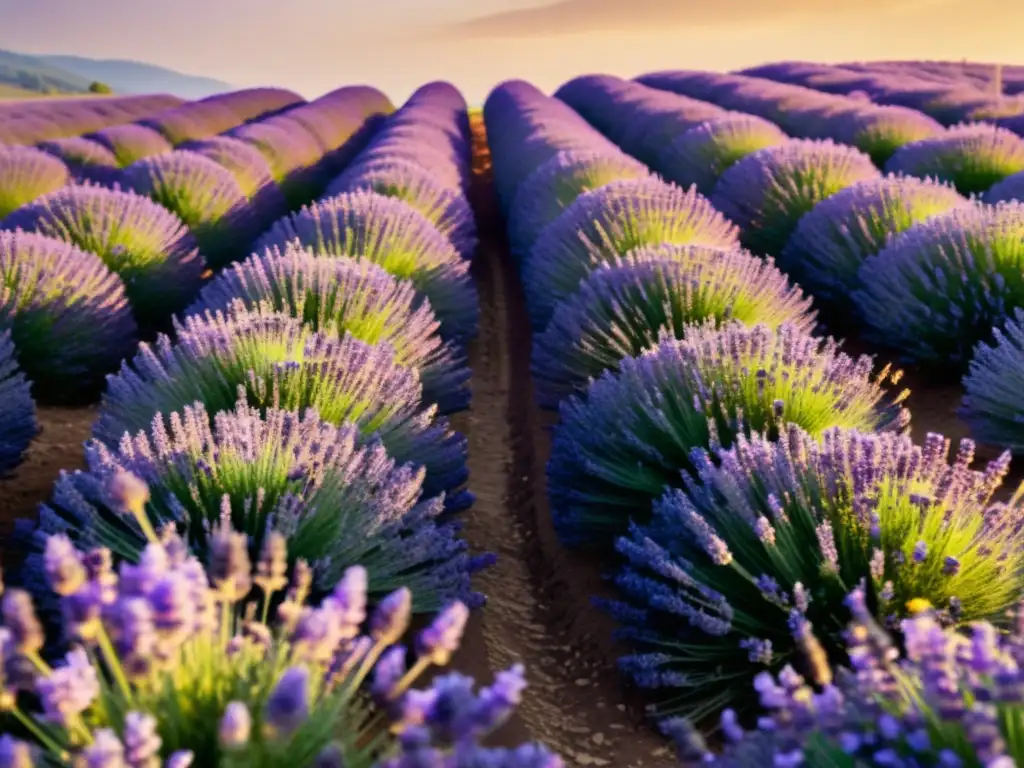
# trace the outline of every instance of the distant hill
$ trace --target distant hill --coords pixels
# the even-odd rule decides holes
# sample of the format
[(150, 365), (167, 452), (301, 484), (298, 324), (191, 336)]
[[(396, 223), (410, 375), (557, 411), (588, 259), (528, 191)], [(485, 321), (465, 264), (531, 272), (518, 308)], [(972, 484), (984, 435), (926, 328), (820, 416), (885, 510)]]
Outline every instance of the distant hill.
[(54, 93), (86, 93), (92, 80), (84, 76), (53, 65), (36, 57), (0, 50), (0, 84), (9, 88), (41, 94)]
[(103, 60), (61, 55), (32, 56), (43, 64), (68, 73), (86, 82), (99, 81), (107, 84), (118, 94), (151, 93), (166, 93), (189, 99), (195, 99), (234, 89), (230, 84), (214, 79), (184, 74), (166, 68), (130, 60)]

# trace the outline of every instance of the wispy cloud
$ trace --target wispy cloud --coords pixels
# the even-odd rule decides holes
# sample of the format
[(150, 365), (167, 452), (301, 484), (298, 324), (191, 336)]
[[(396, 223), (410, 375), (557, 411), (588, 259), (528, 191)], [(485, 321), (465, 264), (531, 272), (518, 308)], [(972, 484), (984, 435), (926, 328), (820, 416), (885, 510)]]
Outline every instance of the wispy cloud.
[(719, 27), (748, 27), (753, 24), (786, 23), (797, 21), (824, 21), (849, 16), (863, 16), (867, 14), (909, 13), (934, 11), (936, 7), (962, 4), (960, 0), (808, 0), (560, 0), (555, 3), (494, 13), (449, 25), (438, 31), (443, 35), (457, 38), (540, 37), (594, 32), (631, 31), (665, 31), (671, 29)]

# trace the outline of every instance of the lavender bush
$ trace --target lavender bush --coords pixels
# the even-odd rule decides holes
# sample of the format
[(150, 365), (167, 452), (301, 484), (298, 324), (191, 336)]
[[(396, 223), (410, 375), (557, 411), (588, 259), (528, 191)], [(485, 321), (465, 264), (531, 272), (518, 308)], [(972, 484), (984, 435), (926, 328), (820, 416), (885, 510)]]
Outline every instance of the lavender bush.
[(108, 126), (85, 137), (102, 145), (112, 152), (121, 168), (126, 167), (142, 159), (169, 152), (173, 149), (172, 145), (158, 132), (146, 126), (130, 123)]
[(1004, 128), (982, 123), (958, 125), (935, 137), (908, 144), (896, 152), (885, 166), (887, 171), (922, 177), (931, 177), (952, 183), (962, 194), (984, 193), (995, 184), (1013, 174), (1024, 171), (1024, 139)]
[(644, 521), (665, 489), (682, 485), (685, 471), (694, 469), (691, 457), (694, 449), (728, 445), (749, 429), (775, 437), (786, 424), (798, 424), (816, 437), (834, 426), (871, 430), (905, 428), (910, 415), (898, 405), (907, 393), (890, 398), (883, 385), (900, 377), (887, 368), (873, 378), (871, 357), (851, 358), (839, 352), (835, 342), (810, 337), (793, 326), (730, 326), (720, 330), (710, 324), (687, 332), (682, 341), (668, 339), (637, 357), (624, 359), (616, 372), (607, 372), (590, 385), (585, 396), (563, 401), (548, 466), (548, 489), (556, 531), (566, 545), (606, 544), (627, 528), (630, 520)]
[(444, 235), (449, 239), (456, 251), (465, 258), (472, 258), (477, 246), (476, 225), (472, 208), (461, 190), (448, 188), (437, 182), (433, 175), (412, 161), (394, 160), (385, 165), (369, 166), (351, 166), (326, 188), (325, 197), (361, 190), (371, 191), (406, 202), (420, 213)]
[(865, 261), (882, 251), (891, 239), (920, 222), (968, 204), (951, 186), (929, 180), (889, 175), (883, 178), (860, 182), (840, 191), (817, 205), (800, 219), (795, 231), (778, 259), (780, 267), (839, 315), (853, 311), (852, 293), (860, 287), (858, 274)]
[(7, 330), (0, 334), (0, 476), (7, 475), (21, 463), (24, 454), (38, 431), (36, 419), (36, 407), (31, 395), (30, 385), (18, 366), (15, 347), (11, 339), (11, 332)]
[(74, 179), (80, 181), (89, 181), (106, 184), (115, 182), (119, 175), (119, 165), (113, 153), (102, 144), (83, 137), (69, 137), (42, 142), (37, 147), (63, 161)]
[(721, 175), (739, 161), (756, 151), (781, 145), (790, 138), (775, 124), (754, 115), (731, 114), (726, 116), (707, 121), (687, 130), (663, 147), (657, 155), (657, 168), (670, 180), (684, 187), (695, 185), (701, 194), (711, 195)]
[(637, 685), (661, 694), (661, 712), (702, 719), (728, 706), (742, 708), (751, 681), (761, 671), (775, 672), (797, 660), (801, 648), (834, 662), (843, 661), (844, 598), (851, 588), (865, 583), (869, 610), (892, 627), (917, 600), (929, 601), (949, 623), (964, 624), (977, 619), (1000, 619), (1020, 598), (1024, 574), (1019, 498), (1004, 503), (993, 500), (1009, 468), (1008, 452), (981, 471), (971, 470), (974, 444), (963, 440), (953, 462), (947, 464), (949, 441), (932, 433), (920, 447), (907, 436), (830, 428), (819, 439), (790, 424), (778, 440), (740, 436), (732, 450), (694, 454), (697, 477), (685, 479), (686, 490), (671, 490), (657, 503), (650, 527), (635, 527), (617, 545), (628, 564), (615, 581), (625, 597), (608, 608), (624, 625), (622, 634), (637, 650), (620, 664)]
[(101, 383), (105, 374), (116, 369), (120, 360), (135, 348), (137, 331), (120, 279), (108, 269), (97, 256), (58, 240), (34, 233), (0, 231), (0, 278), (5, 286), (0, 304), (0, 331), (9, 330), (16, 349), (19, 364), (33, 384), (35, 396), (45, 398), (75, 398), (89, 393)]
[[(156, 416), (146, 430), (124, 434), (115, 450), (98, 441), (86, 443), (86, 471), (63, 474), (56, 484), (50, 503), (40, 508), (40, 527), (33, 540), (60, 532), (82, 542), (102, 544), (117, 557), (137, 561), (151, 530), (174, 524), (193, 550), (204, 555), (211, 550), (210, 527), (221, 515), (229, 515), (233, 526), (249, 536), (255, 553), (274, 532), (285, 538), (292, 553), (309, 561), (319, 587), (330, 589), (348, 565), (363, 564), (371, 574), (371, 591), (378, 597), (404, 584), (417, 589), (420, 610), (431, 609), (454, 597), (475, 605), (482, 601), (470, 588), (469, 574), (490, 558), (470, 559), (453, 523), (438, 523), (444, 499), (423, 492), (423, 468), (395, 461), (378, 440), (365, 441), (356, 423), (326, 423), (313, 408), (299, 414), (272, 408), (262, 413), (240, 401), (234, 409), (213, 414), (200, 402)], [(142, 478), (150, 488), (145, 521), (126, 516), (103, 491), (112, 476), (125, 471)]]
[(567, 395), (584, 393), (591, 381), (606, 371), (616, 371), (621, 360), (639, 355), (666, 336), (681, 339), (690, 327), (711, 322), (718, 325), (734, 322), (775, 328), (785, 323), (808, 333), (815, 327), (815, 315), (800, 289), (791, 284), (770, 262), (741, 251), (728, 251), (700, 246), (661, 245), (637, 249), (616, 262), (598, 268), (582, 281), (577, 292), (558, 306), (543, 333), (534, 338), (532, 368), (537, 398), (542, 407), (556, 408)]
[(878, 167), (884, 167), (894, 153), (905, 145), (939, 136), (945, 132), (942, 125), (924, 113), (903, 107), (871, 105), (867, 107), (845, 111), (828, 121), (827, 130), (837, 142), (853, 146), (868, 154)]
[(282, 249), (293, 242), (324, 257), (344, 257), (373, 262), (397, 278), (410, 280), (429, 301), (441, 324), (441, 332), (445, 339), (464, 342), (476, 336), (479, 311), (476, 290), (468, 274), (469, 264), (459, 254), (448, 239), (421, 214), (405, 202), (369, 191), (360, 191), (336, 196), (309, 206), (276, 223), (255, 245), (254, 252), (261, 253), (272, 247)]
[(1008, 636), (987, 621), (974, 624), (968, 637), (951, 629), (921, 600), (918, 614), (901, 622), (904, 651), (902, 659), (896, 641), (871, 617), (863, 588), (856, 588), (846, 601), (854, 617), (844, 637), (851, 668), (832, 671), (817, 654), (810, 662), (817, 678), (830, 681), (816, 690), (789, 664), (776, 676), (764, 671), (755, 678), (753, 689), (764, 711), (755, 730), (745, 731), (739, 724), (734, 710), (726, 710), (720, 719), (728, 742), (723, 752), (714, 755), (690, 723), (677, 717), (663, 723), (664, 732), (675, 740), (682, 767), (715, 766), (738, 768), (754, 765), (784, 765), (799, 768), (824, 765), (846, 768), (861, 766), (958, 766), (1011, 768), (1024, 762), (1024, 744), (1021, 740), (1022, 649), (1024, 641), (1019, 623)]
[(254, 216), (263, 222), (275, 220), (287, 212), (287, 203), (284, 196), (272, 175), (270, 165), (256, 148), (240, 140), (224, 136), (216, 136), (199, 141), (195, 141), (182, 145), (180, 149), (197, 153), (214, 161), (232, 173), (242, 192), (248, 200)]
[(694, 245), (727, 248), (737, 245), (737, 231), (708, 201), (693, 190), (686, 191), (653, 178), (616, 181), (581, 195), (552, 223), (539, 236), (523, 265), (525, 291), (532, 324), (537, 332), (544, 329), (558, 303), (575, 293), (581, 280), (597, 267), (642, 246), (663, 244)]
[[(414, 660), (399, 642), (409, 627), (413, 596), (408, 588), (397, 589), (368, 611), (368, 571), (358, 566), (347, 569), (336, 587), (317, 605), (307, 605), (311, 584), (310, 569), (300, 560), (288, 580), (286, 542), (269, 536), (252, 569), (245, 537), (223, 520), (210, 531), (210, 558), (205, 568), (173, 531), (152, 532), (138, 564), (123, 563), (115, 574), (108, 549), (95, 548), (79, 553), (64, 536), (51, 537), (43, 560), (48, 579), (63, 608), (65, 636), (75, 645), (54, 668), (38, 658), (43, 634), (27, 593), (8, 589), (2, 602), (5, 670), (20, 670), (4, 687), (34, 694), (39, 707), (31, 711), (21, 698), (12, 701), (14, 715), (35, 739), (32, 745), (3, 735), (0, 750), (10, 765), (32, 765), (35, 759), (92, 765), (211, 766), (336, 766), (401, 768), (429, 764), (487, 765), (499, 768), (561, 768), (560, 761), (541, 747), (521, 747), (524, 756), (532, 749), (537, 760), (518, 759), (479, 746), (480, 739), (503, 722), (518, 703), (525, 683), (521, 666), (499, 673), (493, 686), (475, 692), (473, 681), (455, 673), (439, 677), (424, 691), (410, 687), (430, 669), (447, 665), (461, 640), (469, 609), (452, 601), (417, 635)], [(125, 510), (144, 518), (140, 503), (146, 495), (120, 481)], [(418, 756), (435, 756), (435, 763), (415, 762)]]
[(1024, 170), (1006, 177), (992, 186), (984, 196), (984, 201), (991, 204), (996, 204), (1000, 202), (1008, 202), (1013, 201), (1024, 202)]
[(318, 258), (311, 252), (291, 245), (283, 253), (273, 249), (226, 269), (205, 287), (188, 314), (197, 315), (210, 311), (226, 310), (240, 301), (248, 308), (266, 307), (299, 319), (314, 330), (340, 338), (348, 334), (368, 344), (385, 344), (392, 348), (397, 363), (418, 372), (423, 389), (423, 401), (437, 404), (440, 411), (446, 414), (466, 409), (470, 403), (469, 374), (464, 352), (454, 344), (442, 341), (438, 333), (439, 324), (429, 304), (419, 297), (411, 283), (398, 280), (373, 263), (350, 260)]
[(64, 241), (96, 255), (122, 280), (134, 314), (140, 325), (149, 326), (166, 322), (171, 314), (181, 309), (196, 295), (205, 266), (192, 236), (181, 220), (167, 209), (145, 197), (118, 189), (84, 185), (68, 187), (40, 198), (9, 215), (0, 222), (2, 228), (32, 231)]
[(256, 222), (247, 198), (230, 171), (203, 155), (185, 150), (176, 151), (142, 160), (125, 169), (123, 176), (125, 184), (134, 191), (150, 198), (179, 216), (189, 228), (206, 260), (212, 267), (219, 267), (248, 253), (250, 243), (254, 239)]
[(582, 194), (597, 189), (613, 181), (648, 178), (651, 174), (643, 164), (620, 152), (599, 151), (562, 151), (540, 166), (520, 184), (513, 198), (507, 218), (510, 243), (513, 254), (521, 259), (527, 255), (542, 231), (551, 223)]
[(28, 147), (0, 145), (0, 218), (4, 217), (21, 206), (41, 196), (59, 189), (69, 182), (70, 176), (68, 169), (61, 160), (43, 151)]
[(964, 394), (959, 414), (970, 426), (972, 435), (981, 442), (1006, 447), (1016, 453), (1024, 451), (1024, 411), (1020, 404), (1021, 387), (1024, 380), (1021, 373), (1024, 362), (1024, 309), (1018, 308), (1002, 328), (993, 329), (993, 344), (979, 343), (972, 354), (967, 375), (963, 378)]
[(742, 244), (756, 253), (778, 256), (784, 248), (802, 216), (823, 200), (845, 188), (861, 181), (877, 178), (880, 174), (867, 155), (853, 148), (836, 144), (830, 141), (793, 140), (787, 143), (754, 152), (735, 164), (720, 177), (711, 199), (715, 206), (740, 227)]
[(384, 345), (370, 346), (350, 336), (339, 338), (312, 331), (299, 320), (282, 314), (257, 312), (235, 305), (230, 312), (188, 317), (176, 325), (176, 344), (161, 334), (153, 345), (142, 344), (136, 357), (108, 381), (93, 435), (111, 448), (117, 445), (125, 433), (134, 434), (148, 427), (156, 414), (174, 412), (199, 400), (212, 413), (231, 409), (240, 395), (259, 408), (315, 409), (321, 418), (333, 424), (354, 423), (366, 440), (380, 439), (393, 459), (425, 467), (424, 493), (428, 496), (446, 493), (446, 510), (462, 509), (472, 502), (472, 494), (460, 490), (467, 478), (465, 437), (451, 430), (444, 419), (436, 417), (436, 407), (423, 403), (418, 375), (397, 363), (392, 349)]
[(1003, 324), (1015, 308), (1024, 306), (1024, 278), (1019, 267), (1024, 261), (1024, 204), (1006, 203), (995, 206), (974, 206), (955, 209), (918, 224), (890, 242), (884, 250), (864, 263), (857, 277), (862, 288), (853, 295), (870, 339), (899, 351), (908, 359), (930, 363), (965, 365), (979, 341), (990, 338), (993, 327)]

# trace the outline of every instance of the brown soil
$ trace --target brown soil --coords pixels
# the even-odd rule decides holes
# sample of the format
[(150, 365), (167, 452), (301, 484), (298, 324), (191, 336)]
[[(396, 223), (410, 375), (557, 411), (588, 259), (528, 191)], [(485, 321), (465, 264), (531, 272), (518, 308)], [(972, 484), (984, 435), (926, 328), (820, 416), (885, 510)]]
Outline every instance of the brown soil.
[(40, 432), (32, 443), (23, 462), (10, 477), (0, 481), (0, 566), (9, 554), (16, 561), (18, 553), (8, 551), (9, 536), (15, 521), (20, 518), (35, 518), (38, 505), (49, 498), (54, 483), (62, 470), (82, 469), (84, 453), (82, 444), (88, 437), (97, 412), (96, 406), (78, 408), (40, 407), (37, 414)]

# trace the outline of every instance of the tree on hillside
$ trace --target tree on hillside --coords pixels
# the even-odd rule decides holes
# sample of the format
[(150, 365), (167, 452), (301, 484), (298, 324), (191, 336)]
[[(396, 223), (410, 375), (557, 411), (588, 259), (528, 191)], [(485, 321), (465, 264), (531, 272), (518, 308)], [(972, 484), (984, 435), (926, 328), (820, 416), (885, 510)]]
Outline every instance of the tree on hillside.
[(88, 89), (90, 93), (99, 94), (113, 94), (113, 89), (108, 85), (99, 81), (95, 81), (90, 84)]

